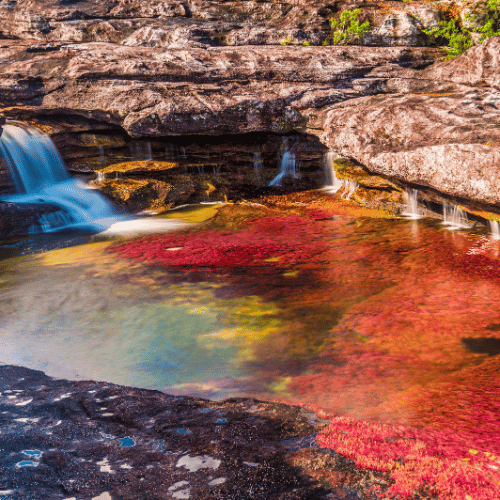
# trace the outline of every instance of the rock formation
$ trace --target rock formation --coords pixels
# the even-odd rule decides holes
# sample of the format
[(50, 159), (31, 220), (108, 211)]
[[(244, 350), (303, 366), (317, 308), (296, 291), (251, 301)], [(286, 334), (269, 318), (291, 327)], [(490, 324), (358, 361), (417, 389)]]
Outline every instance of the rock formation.
[[(352, 4), (314, 2), (215, 2), (207, 1), (172, 2), (108, 0), (85, 2), (15, 0), (0, 3), (1, 34), (0, 111), (9, 119), (34, 120), (56, 135), (99, 130), (125, 130), (131, 137), (191, 135), (217, 135), (254, 132), (288, 133), (294, 131), (318, 135), (326, 145), (373, 171), (419, 185), (430, 187), (449, 195), (495, 205), (500, 203), (500, 191), (496, 188), (499, 147), (498, 71), (500, 40), (493, 38), (452, 61), (440, 62), (441, 52), (421, 29), (433, 27), (451, 8), (447, 3), (409, 2), (359, 3), (363, 17), (372, 22), (368, 35), (355, 46), (317, 46), (330, 37), (328, 19)], [(458, 10), (470, 8), (460, 4)]]
[(194, 398), (170, 396), (157, 391), (130, 388), (102, 382), (73, 382), (52, 379), (41, 372), (13, 366), (0, 366), (1, 445), (3, 458), (0, 468), (0, 495), (11, 500), (59, 499), (90, 500), (232, 499), (245, 500), (317, 500), (334, 498), (361, 499), (374, 498), (369, 491), (374, 484), (388, 486), (387, 474), (356, 469), (353, 462), (327, 449), (320, 449), (313, 438), (326, 424), (312, 412), (298, 407), (254, 400), (234, 399), (218, 403)]

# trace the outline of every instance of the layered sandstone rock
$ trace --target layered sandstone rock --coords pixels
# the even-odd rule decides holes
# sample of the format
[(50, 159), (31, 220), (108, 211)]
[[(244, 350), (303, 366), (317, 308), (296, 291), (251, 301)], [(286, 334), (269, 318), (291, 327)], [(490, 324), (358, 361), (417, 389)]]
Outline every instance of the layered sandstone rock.
[[(500, 47), (500, 37), (488, 39), (483, 45), (472, 49), (462, 56), (449, 62), (437, 64), (422, 73), (423, 82), (427, 79), (426, 88), (419, 85), (403, 94), (367, 97), (332, 106), (325, 113), (323, 140), (332, 148), (359, 161), (372, 171), (420, 185), (432, 187), (446, 194), (496, 205), (500, 204), (500, 97), (498, 76)], [(436, 85), (434, 91), (429, 84), (434, 81)]]
[(117, 0), (82, 1), (70, 2), (62, 0), (12, 0), (0, 5), (1, 32), (4, 37), (14, 37), (46, 42), (67, 43), (99, 41), (141, 46), (159, 46), (171, 48), (230, 45), (275, 45), (289, 37), (293, 43), (308, 42), (319, 45), (330, 36), (328, 19), (347, 8), (360, 8), (364, 19), (371, 21), (369, 36), (359, 43), (370, 45), (424, 45), (431, 42), (421, 29), (435, 26), (440, 19), (444, 19), (450, 7), (449, 2), (417, 2), (407, 3), (391, 1), (374, 4), (370, 1), (353, 3), (314, 1), (223, 1), (197, 0), (162, 2), (154, 0), (131, 1)]
[(158, 48), (141, 48), (101, 43), (88, 43), (62, 46), (57, 50), (41, 52), (26, 52), (26, 48), (12, 42), (3, 42), (3, 52), (7, 59), (0, 71), (0, 105), (14, 109), (6, 110), (7, 116), (31, 116), (52, 115), (55, 122), (63, 115), (79, 115), (89, 120), (122, 127), (132, 136), (199, 134), (221, 135), (234, 133), (263, 132), (283, 133), (303, 129), (314, 110), (339, 101), (382, 92), (388, 79), (397, 77), (403, 81), (414, 76), (410, 68), (430, 65), (436, 49), (340, 47), (231, 47), (204, 49), (180, 49), (165, 51)]
[[(494, 38), (453, 60), (439, 63), (441, 51), (427, 46), (431, 42), (421, 31), (436, 24), (451, 7), (448, 3), (398, 2), (349, 4), (314, 2), (170, 2), (106, 0), (96, 2), (38, 1), (22, 0), (0, 3), (1, 32), (0, 108), (7, 118), (35, 121), (53, 134), (121, 129), (133, 137), (242, 134), (252, 132), (277, 133), (304, 132), (318, 135), (327, 146), (377, 172), (409, 182), (431, 187), (450, 195), (495, 204), (500, 203), (500, 195), (496, 190), (498, 146), (498, 71), (500, 42)], [(330, 36), (328, 19), (345, 9), (359, 6), (372, 25), (362, 45), (329, 47), (296, 45), (305, 40), (317, 45)], [(279, 42), (289, 37), (294, 46), (279, 46)], [(464, 12), (471, 7), (463, 2), (455, 7)]]

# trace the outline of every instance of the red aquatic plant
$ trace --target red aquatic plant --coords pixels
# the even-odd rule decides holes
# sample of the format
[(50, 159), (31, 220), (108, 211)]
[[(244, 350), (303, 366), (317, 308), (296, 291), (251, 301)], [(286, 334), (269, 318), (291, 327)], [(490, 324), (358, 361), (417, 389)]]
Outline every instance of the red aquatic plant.
[(498, 458), (486, 450), (471, 449), (466, 441), (447, 431), (437, 431), (400, 426), (364, 422), (345, 417), (337, 417), (332, 420), (329, 426), (317, 436), (318, 443), (354, 460), (358, 467), (389, 472), (394, 482), (384, 494), (384, 498), (410, 499), (417, 493), (422, 493), (434, 496), (440, 500), (489, 500), (500, 497), (500, 475), (498, 471)]
[(308, 262), (312, 257), (324, 252), (325, 244), (320, 242), (321, 234), (319, 229), (311, 225), (309, 219), (296, 215), (283, 217), (268, 217), (252, 221), (237, 232), (209, 230), (180, 234), (167, 234), (148, 237), (128, 242), (115, 246), (110, 249), (132, 259), (148, 263), (180, 267), (201, 267), (213, 269), (256, 267), (270, 267), (274, 266), (289, 267)]
[[(496, 436), (500, 435), (497, 373), (497, 365), (484, 354), (467, 351), (462, 338), (494, 337), (498, 334), (500, 293), (497, 246), (468, 235), (454, 234), (421, 226), (413, 233), (408, 223), (335, 217), (335, 211), (317, 206), (306, 215), (289, 214), (248, 221), (236, 231), (197, 230), (189, 233), (160, 235), (116, 245), (112, 250), (143, 263), (188, 269), (231, 270), (233, 283), (244, 280), (244, 290), (277, 302), (295, 325), (283, 324), (294, 335), (279, 334), (248, 347), (262, 359), (264, 353), (273, 353), (277, 337), (282, 339), (281, 357), (287, 350), (302, 361), (309, 355), (312, 363), (290, 373), (278, 370), (283, 397), (321, 406), (333, 412), (395, 424), (364, 423), (351, 419), (336, 419), (319, 437), (320, 442), (355, 460), (359, 466), (390, 472), (395, 482), (387, 494), (409, 499), (417, 491), (445, 500), (478, 500), (499, 498), (496, 456), (500, 454)], [(305, 307), (310, 315), (322, 318), (321, 333), (315, 324), (300, 320)], [(261, 364), (255, 376), (266, 377), (266, 366)], [(261, 270), (274, 270), (264, 281)], [(426, 429), (411, 429), (410, 424)]]

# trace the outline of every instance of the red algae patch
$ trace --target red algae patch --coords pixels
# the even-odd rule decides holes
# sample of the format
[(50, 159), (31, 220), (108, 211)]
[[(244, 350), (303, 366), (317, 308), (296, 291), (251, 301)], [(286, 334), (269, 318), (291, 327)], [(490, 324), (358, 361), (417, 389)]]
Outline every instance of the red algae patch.
[[(273, 313), (255, 321), (255, 333), (245, 338), (244, 357), (251, 369), (250, 381), (263, 388), (258, 397), (273, 397), (319, 407), (339, 417), (317, 437), (320, 443), (355, 461), (357, 466), (390, 474), (395, 483), (376, 493), (379, 498), (409, 499), (415, 495), (442, 500), (491, 500), (499, 497), (500, 413), (497, 357), (469, 349), (467, 342), (498, 339), (500, 291), (499, 243), (483, 237), (437, 230), (430, 223), (349, 217), (339, 213), (344, 209), (327, 203), (310, 203), (292, 199), (280, 215), (259, 212), (259, 218), (244, 217), (230, 230), (222, 224), (182, 234), (178, 233), (143, 238), (113, 246), (111, 250), (137, 262), (190, 271), (202, 268), (224, 283), (218, 293), (253, 295), (274, 306)], [(270, 333), (259, 337), (257, 331)]]
[(308, 262), (311, 258), (325, 251), (326, 245), (320, 241), (321, 232), (315, 232), (310, 220), (297, 214), (286, 216), (267, 217), (249, 222), (238, 232), (208, 230), (187, 234), (172, 234), (149, 237), (114, 246), (110, 250), (121, 254), (128, 258), (154, 264), (181, 267), (201, 267), (216, 270), (227, 268), (240, 268), (244, 267), (261, 268), (277, 266), (290, 267)]
[(449, 432), (365, 422), (346, 417), (337, 417), (332, 420), (329, 426), (318, 434), (317, 441), (321, 446), (333, 449), (337, 452), (353, 460), (358, 467), (380, 471), (389, 471), (394, 482), (387, 491), (381, 492), (379, 498), (410, 499), (416, 494), (441, 500), (490, 500), (500, 497), (500, 459), (487, 450), (470, 449), (467, 442)]

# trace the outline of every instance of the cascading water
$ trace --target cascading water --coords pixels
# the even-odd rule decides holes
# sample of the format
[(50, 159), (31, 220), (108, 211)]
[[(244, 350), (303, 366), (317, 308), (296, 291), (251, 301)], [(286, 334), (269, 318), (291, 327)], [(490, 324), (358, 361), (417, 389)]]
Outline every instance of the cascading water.
[(269, 184), (269, 186), (281, 186), (283, 178), (288, 175), (295, 179), (298, 177), (296, 169), (296, 159), (295, 152), (296, 144), (290, 147), (289, 148), (288, 137), (284, 137), (284, 145), (285, 151), (283, 154), (280, 164), (280, 170), (278, 174)]
[(353, 195), (357, 187), (357, 183), (355, 181), (351, 180), (343, 180), (344, 190), (343, 194), (342, 194), (341, 198), (346, 200), (350, 200), (352, 195)]
[(455, 204), (443, 203), (443, 225), (447, 226), (447, 228), (452, 230), (465, 228), (470, 226), (466, 212), (462, 210)]
[(355, 181), (346, 179), (340, 179), (337, 177), (334, 165), (334, 160), (336, 156), (333, 151), (328, 151), (324, 157), (325, 183), (324, 190), (330, 193), (337, 193), (341, 188), (345, 188), (340, 198), (349, 200), (354, 193), (357, 187), (357, 183)]
[(496, 240), (500, 240), (500, 223), (497, 221), (488, 220), (490, 232), (490, 234), (492, 238)]
[(403, 196), (405, 200), (406, 204), (405, 210), (403, 211), (402, 215), (412, 219), (417, 219), (422, 218), (421, 214), (418, 207), (418, 189), (405, 189), (403, 192)]
[(262, 185), (262, 177), (263, 165), (262, 156), (260, 152), (254, 152), (253, 157), (253, 163), (255, 175), (254, 183), (257, 188), (260, 188)]
[(332, 151), (328, 151), (325, 155), (324, 159), (325, 177), (325, 184), (324, 189), (329, 192), (335, 193), (341, 189), (344, 185), (342, 181), (336, 175), (335, 169), (333, 163), (335, 155)]
[(53, 204), (61, 207), (61, 211), (49, 216), (41, 217), (39, 231), (50, 232), (66, 227), (83, 227), (98, 231), (106, 229), (116, 222), (130, 219), (130, 217), (120, 212), (98, 192), (87, 187), (82, 181), (70, 177), (62, 159), (49, 137), (35, 129), (25, 125), (4, 125), (0, 141), (0, 155), (10, 173), (15, 189), (15, 194), (2, 195), (2, 200), (20, 203)]

